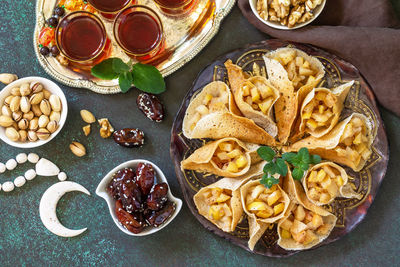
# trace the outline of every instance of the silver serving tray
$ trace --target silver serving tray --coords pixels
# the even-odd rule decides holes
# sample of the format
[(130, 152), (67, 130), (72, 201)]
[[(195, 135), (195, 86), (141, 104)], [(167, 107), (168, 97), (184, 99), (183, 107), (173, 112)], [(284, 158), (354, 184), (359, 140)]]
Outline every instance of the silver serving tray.
[[(167, 58), (159, 62), (156, 66), (161, 72), (164, 77), (168, 76), (183, 66), (193, 58), (208, 44), (218, 31), (223, 19), (232, 9), (236, 1), (234, 0), (198, 0), (198, 4), (190, 14), (190, 15), (184, 18), (169, 18), (160, 13), (152, 0), (137, 0), (138, 4), (149, 6), (159, 14), (163, 23), (166, 40), (166, 49), (170, 54)], [(97, 93), (106, 94), (121, 93), (117, 80), (108, 81), (97, 79), (88, 79), (81, 75), (62, 65), (54, 57), (45, 57), (40, 54), (38, 44), (38, 37), (40, 30), (45, 26), (45, 20), (51, 16), (57, 0), (37, 0), (36, 11), (36, 23), (33, 40), (35, 52), (40, 64), (49, 75), (56, 80), (70, 87), (85, 88)], [(116, 44), (112, 32), (112, 23), (104, 21), (109, 37), (113, 44), (113, 50), (112, 57), (119, 57), (126, 62), (130, 59)]]

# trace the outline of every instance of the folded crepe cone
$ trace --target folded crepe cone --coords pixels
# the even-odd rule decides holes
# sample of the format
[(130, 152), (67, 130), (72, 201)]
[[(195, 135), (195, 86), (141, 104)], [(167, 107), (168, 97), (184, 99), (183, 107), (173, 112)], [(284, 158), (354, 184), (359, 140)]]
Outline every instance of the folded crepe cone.
[(238, 65), (233, 64), (231, 60), (227, 60), (225, 64), (228, 74), (229, 81), (234, 97), (236, 103), (239, 109), (244, 116), (254, 121), (258, 125), (263, 128), (274, 138), (277, 134), (278, 130), (275, 121), (274, 123), (273, 106), (279, 97), (279, 92), (265, 77), (259, 76), (255, 76), (248, 78), (246, 78), (242, 69)]
[(358, 113), (353, 113), (353, 114), (339, 123), (327, 134), (319, 138), (311, 136), (301, 140), (288, 147), (282, 149), (287, 152), (292, 151), (297, 151), (304, 147), (308, 148), (310, 153), (319, 155), (324, 159), (348, 166), (357, 172), (363, 168), (372, 153), (371, 148), (373, 141), (371, 122), (363, 115)]
[(337, 220), (336, 216), (323, 209), (324, 208), (315, 205), (308, 200), (300, 182), (293, 179), (290, 170), (287, 176), (284, 180), (284, 188), (286, 192), (288, 192), (293, 201), (291, 203), (284, 217), (278, 222), (278, 245), (283, 248), (289, 250), (301, 250), (308, 249), (317, 245), (327, 238), (335, 226)]
[(290, 204), (290, 200), (288, 196), (279, 185), (275, 185), (270, 188), (266, 188), (264, 185), (260, 184), (260, 180), (252, 180), (243, 185), (240, 189), (242, 204), (244, 211), (248, 215), (249, 225), (249, 235), (250, 237), (248, 243), (250, 249), (253, 250), (255, 245), (262, 236), (269, 224), (276, 222), (284, 216), (286, 211)]
[(205, 138), (218, 139), (228, 137), (232, 137), (237, 138), (246, 142), (250, 142), (267, 145), (275, 145), (275, 139), (269, 134), (251, 120), (242, 116), (235, 103), (231, 92), (228, 86), (222, 82), (213, 82), (202, 89), (200, 93), (193, 98), (187, 109), (183, 122), (183, 134), (188, 138)]
[(240, 177), (244, 175), (249, 171), (251, 166), (262, 161), (257, 152), (258, 145), (243, 142), (235, 138), (224, 138), (219, 140), (207, 143), (207, 144), (193, 152), (189, 157), (181, 162), (181, 168), (183, 172), (185, 169), (194, 170), (200, 172), (208, 172), (220, 176), (233, 178), (236, 177)]
[(281, 96), (277, 101), (274, 107), (278, 130), (278, 139), (283, 143), (287, 142), (291, 134), (296, 135), (296, 131), (292, 132), (295, 121), (299, 114), (299, 110), (307, 94), (319, 84), (325, 74), (324, 68), (321, 62), (317, 59), (308, 55), (302, 51), (297, 49), (287, 47), (275, 50), (263, 55), (269, 80), (279, 91)]
[(348, 176), (346, 172), (343, 168), (336, 164), (332, 162), (323, 162), (316, 165), (309, 169), (302, 180), (302, 184), (305, 190), (306, 195), (309, 200), (314, 204), (318, 206), (329, 204), (334, 201), (336, 197), (351, 198), (355, 198), (360, 199), (361, 195), (357, 193), (352, 189), (351, 185), (348, 180)]

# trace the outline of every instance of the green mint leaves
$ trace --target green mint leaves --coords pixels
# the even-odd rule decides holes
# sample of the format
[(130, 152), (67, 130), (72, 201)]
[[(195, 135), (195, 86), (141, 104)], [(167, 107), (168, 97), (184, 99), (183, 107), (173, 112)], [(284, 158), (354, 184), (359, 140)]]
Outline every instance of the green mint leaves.
[(156, 67), (140, 63), (132, 64), (132, 62), (124, 63), (121, 59), (117, 58), (110, 58), (103, 61), (95, 66), (91, 70), (91, 74), (96, 77), (105, 80), (112, 80), (118, 78), (119, 85), (123, 93), (129, 91), (132, 85), (145, 92), (155, 94), (159, 94), (165, 91), (166, 87), (165, 82), (161, 74)]
[(286, 176), (288, 172), (288, 163), (293, 167), (292, 174), (293, 178), (297, 180), (301, 180), (303, 178), (304, 174), (309, 168), (311, 164), (315, 165), (321, 162), (321, 157), (317, 155), (310, 155), (307, 148), (301, 148), (297, 153), (293, 152), (287, 153), (282, 154), (282, 157), (276, 157), (275, 151), (271, 148), (267, 146), (261, 146), (257, 151), (258, 155), (267, 162), (263, 168), (264, 174), (261, 180), (261, 184), (269, 188), (275, 184), (279, 184), (279, 179), (275, 179), (274, 175), (278, 174), (281, 176)]

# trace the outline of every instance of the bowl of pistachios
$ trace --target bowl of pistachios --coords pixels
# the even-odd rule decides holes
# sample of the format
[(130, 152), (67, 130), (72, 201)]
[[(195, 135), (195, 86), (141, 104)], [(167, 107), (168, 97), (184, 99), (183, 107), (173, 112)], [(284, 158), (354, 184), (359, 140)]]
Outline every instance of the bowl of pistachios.
[(41, 146), (52, 140), (60, 131), (65, 123), (68, 111), (67, 101), (63, 92), (59, 86), (50, 80), (40, 77), (26, 77), (13, 82), (5, 87), (0, 93), (0, 105), (1, 109), (0, 122), (0, 139), (4, 142), (12, 146), (22, 148), (32, 148)]

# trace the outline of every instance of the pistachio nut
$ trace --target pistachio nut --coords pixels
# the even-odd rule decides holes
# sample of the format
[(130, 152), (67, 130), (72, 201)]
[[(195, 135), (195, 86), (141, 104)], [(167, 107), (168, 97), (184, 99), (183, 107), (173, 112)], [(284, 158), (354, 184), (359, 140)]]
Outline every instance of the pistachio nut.
[(21, 119), (18, 123), (18, 128), (21, 130), (25, 130), (27, 129), (29, 125), (29, 121), (26, 119)]
[(13, 88), (12, 88), (10, 92), (11, 92), (11, 95), (16, 96), (21, 96), (20, 89), (19, 87), (15, 87)]
[(32, 92), (33, 93), (37, 93), (42, 91), (43, 89), (43, 85), (41, 83), (37, 82), (33, 82), (31, 83), (30, 84), (30, 88)]
[(22, 96), (26, 96), (30, 95), (32, 91), (29, 84), (27, 83), (25, 83), (21, 85), (20, 88), (20, 93)]
[(50, 133), (54, 133), (58, 128), (58, 122), (54, 120), (52, 121), (51, 121), (48, 123), (46, 129), (47, 127), (47, 129)]
[(91, 130), (91, 125), (89, 124), (87, 125), (82, 128), (85, 135), (86, 136), (88, 136), (90, 134)]
[(3, 73), (1, 74), (0, 75), (0, 82), (7, 85), (13, 82), (18, 79), (18, 76), (14, 74), (7, 73)]
[(81, 116), (83, 121), (89, 124), (92, 123), (94, 123), (96, 120), (94, 116), (90, 111), (86, 110), (81, 110), (80, 113)]
[(45, 128), (49, 122), (49, 117), (45, 115), (41, 115), (38, 120), (38, 124), (39, 128)]
[(60, 98), (56, 95), (52, 94), (49, 99), (49, 100), (52, 110), (60, 112), (61, 110), (61, 102)]
[(23, 114), (21, 111), (16, 111), (18, 112), (13, 112), (12, 115), (12, 117), (15, 122), (19, 122), (22, 118)]
[(4, 105), (8, 106), (9, 108), (12, 99), (13, 99), (14, 96), (10, 95), (6, 97), (4, 101)]
[(81, 144), (77, 142), (72, 142), (70, 145), (70, 149), (74, 155), (79, 156), (77, 157), (81, 157), (85, 155), (86, 155), (86, 151), (85, 147)]
[(31, 109), (34, 114), (36, 117), (40, 117), (42, 115), (42, 111), (40, 110), (40, 106), (37, 104), (33, 104), (32, 106), (31, 104)]
[(5, 116), (11, 117), (12, 115), (12, 113), (9, 107), (5, 105), (3, 105), (1, 110), (1, 114)]
[(10, 126), (12, 127), (18, 131), (19, 130), (17, 122), (14, 121), (12, 125)]
[(30, 99), (30, 103), (33, 105), (41, 104), (39, 103), (44, 99), (44, 95), (42, 91), (40, 92), (38, 92), (31, 95)]
[(6, 128), (5, 133), (6, 137), (10, 139), (10, 140), (15, 142), (19, 140), (20, 137), (18, 132), (15, 128), (11, 127), (7, 127), (9, 128)]
[(2, 115), (0, 117), (0, 126), (4, 127), (8, 127), (12, 126), (13, 122), (14, 122), (12, 118), (8, 116)]
[(23, 114), (23, 118), (28, 120), (29, 121), (33, 119), (34, 117), (34, 113), (31, 111), (28, 112)]
[(35, 117), (31, 120), (30, 119), (29, 126), (29, 130), (35, 131), (39, 128), (38, 123), (38, 119), (39, 118)]
[(13, 96), (12, 100), (11, 98), (10, 107), (11, 111), (14, 112), (18, 111), (20, 108), (20, 103), (21, 97), (19, 96)]
[(19, 135), (19, 141), (22, 142), (26, 142), (27, 140), (27, 131), (25, 130), (20, 130), (18, 131)]
[(29, 112), (31, 108), (31, 104), (28, 98), (29, 97), (23, 96), (22, 95), (20, 102), (20, 107), (21, 111), (25, 113)]
[(38, 140), (38, 139), (37, 135), (35, 131), (28, 131), (28, 140), (32, 142), (34, 142)]
[(43, 114), (49, 116), (51, 112), (51, 106), (48, 100), (47, 99), (43, 99), (40, 103), (40, 109)]
[(50, 117), (50, 121), (54, 120), (58, 122), (60, 121), (61, 116), (60, 112), (54, 111), (53, 110), (50, 114), (49, 119)]
[(50, 132), (45, 128), (41, 128), (37, 130), (36, 133), (37, 137), (41, 140), (47, 140), (50, 136)]
[(45, 89), (43, 89), (44, 98), (48, 100), (50, 97), (51, 96), (51, 92)]

